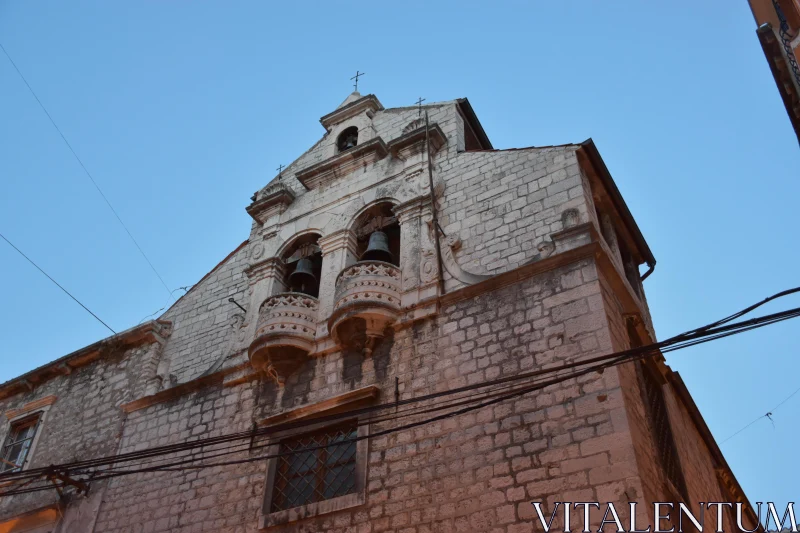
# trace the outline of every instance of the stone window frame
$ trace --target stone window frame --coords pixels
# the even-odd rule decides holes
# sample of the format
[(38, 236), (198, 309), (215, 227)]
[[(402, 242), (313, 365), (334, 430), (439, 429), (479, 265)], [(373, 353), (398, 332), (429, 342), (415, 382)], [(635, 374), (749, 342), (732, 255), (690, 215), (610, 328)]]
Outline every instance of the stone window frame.
[[(40, 440), (47, 417), (47, 413), (57, 398), (54, 396), (49, 396), (29, 403), (18, 409), (5, 412), (8, 422), (5, 433), (2, 436), (2, 445), (0, 445), (0, 454), (4, 453), (5, 445), (15, 424), (22, 422), (27, 419), (35, 416), (37, 417), (35, 434), (27, 451), (21, 467), (19, 471), (23, 471), (27, 469), (31, 463), (36, 451), (37, 446)], [(0, 486), (4, 486), (8, 484), (0, 484)]]
[(279, 461), (279, 457), (271, 457), (267, 462), (264, 496), (259, 521), (259, 530), (282, 525), (363, 505), (366, 503), (367, 474), (369, 459), (369, 424), (365, 422), (366, 415), (354, 413), (352, 418), (345, 417), (334, 420), (313, 423), (313, 418), (334, 414), (346, 413), (374, 402), (378, 395), (379, 389), (373, 385), (358, 389), (260, 421), (258, 425), (264, 427), (308, 419), (309, 424), (300, 435), (295, 429), (279, 432), (270, 438), (267, 450), (267, 455), (276, 456), (280, 450), (280, 442), (288, 437), (297, 437), (307, 433), (314, 433), (355, 420), (358, 425), (357, 431), (355, 477), (355, 489), (352, 493), (271, 513), (274, 484)]

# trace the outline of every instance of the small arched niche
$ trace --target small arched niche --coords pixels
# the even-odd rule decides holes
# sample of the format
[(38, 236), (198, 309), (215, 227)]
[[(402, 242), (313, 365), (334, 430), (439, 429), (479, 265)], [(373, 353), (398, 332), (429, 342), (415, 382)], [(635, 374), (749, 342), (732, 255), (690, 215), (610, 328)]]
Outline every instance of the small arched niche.
[(355, 126), (351, 126), (342, 131), (337, 140), (337, 148), (340, 153), (355, 147), (358, 143), (358, 128)]
[(317, 298), (319, 294), (319, 285), (322, 269), (322, 254), (318, 242), (320, 236), (315, 233), (299, 236), (282, 254), (281, 258), (285, 266), (285, 272), (283, 282), (286, 291), (305, 294)]
[(353, 228), (356, 239), (356, 256), (359, 261), (368, 261), (375, 260), (390, 263), (399, 267), (401, 248), (400, 250), (401, 240), (400, 226), (396, 217), (393, 212), (393, 204), (388, 201), (375, 204), (359, 215), (354, 224)]

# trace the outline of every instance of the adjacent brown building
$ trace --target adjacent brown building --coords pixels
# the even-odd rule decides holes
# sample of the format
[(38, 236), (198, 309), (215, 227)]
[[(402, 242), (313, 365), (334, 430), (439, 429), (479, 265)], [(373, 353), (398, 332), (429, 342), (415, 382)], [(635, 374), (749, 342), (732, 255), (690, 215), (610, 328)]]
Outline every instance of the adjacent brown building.
[(750, 7), (758, 25), (757, 34), (793, 127), (800, 142), (800, 69), (798, 65), (800, 61), (800, 0), (749, 0)]

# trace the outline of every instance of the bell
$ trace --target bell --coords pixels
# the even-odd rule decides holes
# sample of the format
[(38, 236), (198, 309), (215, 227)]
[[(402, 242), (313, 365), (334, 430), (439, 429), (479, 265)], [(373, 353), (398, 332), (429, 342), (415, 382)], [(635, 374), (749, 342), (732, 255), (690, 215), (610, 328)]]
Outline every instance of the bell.
[(393, 260), (393, 256), (389, 249), (388, 235), (381, 231), (375, 231), (370, 236), (367, 250), (364, 252), (360, 258), (361, 261), (381, 261), (391, 263)]
[(298, 262), (294, 270), (289, 276), (288, 280), (292, 291), (310, 294), (313, 289), (316, 285), (317, 281), (316, 277), (313, 273), (313, 265), (311, 260), (306, 257), (302, 257)]

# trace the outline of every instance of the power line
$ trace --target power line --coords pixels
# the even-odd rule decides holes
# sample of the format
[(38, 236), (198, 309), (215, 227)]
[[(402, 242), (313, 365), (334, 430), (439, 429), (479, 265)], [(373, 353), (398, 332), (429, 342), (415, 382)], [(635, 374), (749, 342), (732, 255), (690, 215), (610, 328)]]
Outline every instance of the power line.
[(757, 422), (764, 418), (768, 418), (771, 419), (771, 416), (774, 412), (777, 409), (788, 401), (799, 392), (800, 392), (800, 388), (798, 388), (788, 396), (774, 407), (768, 411), (764, 414), (754, 419), (743, 427), (719, 443), (721, 445), (730, 440), (750, 427)]
[(52, 282), (90, 314), (114, 334), (116, 334), (116, 332), (87, 307), (56, 281), (32, 260), (18, 248), (8, 239), (4, 235), (0, 233), (0, 237), (4, 240), (21, 255)]
[(24, 83), (64, 142), (83, 170), (130, 238), (138, 250), (172, 298), (172, 292), (154, 266), (110, 202), (65, 136), (48, 111), (16, 64), (0, 42), (0, 47)]
[[(400, 406), (423, 402), (500, 385), (499, 389), (471, 394), (448, 405), (438, 404), (404, 411), (403, 417), (387, 415), (382, 419), (359, 419), (359, 424), (389, 422), (403, 418), (465, 406), (454, 412), (448, 412), (404, 425), (370, 433), (370, 437), (362, 437), (337, 441), (336, 445), (398, 432), (468, 412), (584, 375), (594, 372), (600, 373), (610, 367), (747, 331), (800, 316), (800, 307), (736, 323), (729, 323), (735, 318), (742, 316), (741, 312), (716, 322), (653, 344), (485, 382), (468, 385), (454, 389), (316, 418), (310, 421), (300, 420), (265, 428), (151, 448), (135, 452), (30, 470), (0, 474), (0, 481), (17, 482), (51, 476), (55, 473), (64, 476), (83, 476), (80, 483), (139, 473), (206, 468), (253, 462), (284, 455), (280, 453), (212, 463), (192, 464), (203, 460), (244, 452), (245, 450), (222, 451), (226, 449), (239, 448), (242, 444), (233, 445), (217, 450), (203, 450), (204, 448), (259, 437), (270, 437), (280, 432), (283, 437), (289, 429), (304, 430), (310, 425), (336, 421), (382, 410), (396, 409)], [(22, 484), (3, 492), (0, 496), (47, 490), (53, 488), (49, 483), (22, 488)], [(559, 373), (565, 370), (575, 371), (542, 381), (524, 383), (503, 392), (510, 383)], [(790, 291), (785, 291), (747, 309), (749, 312), (770, 300), (800, 291), (799, 287)], [(151, 463), (160, 457), (174, 462), (138, 469), (145, 463)], [(164, 456), (189, 450), (191, 456), (183, 456), (177, 462)], [(112, 465), (122, 463), (135, 463), (122, 470), (111, 470)]]

